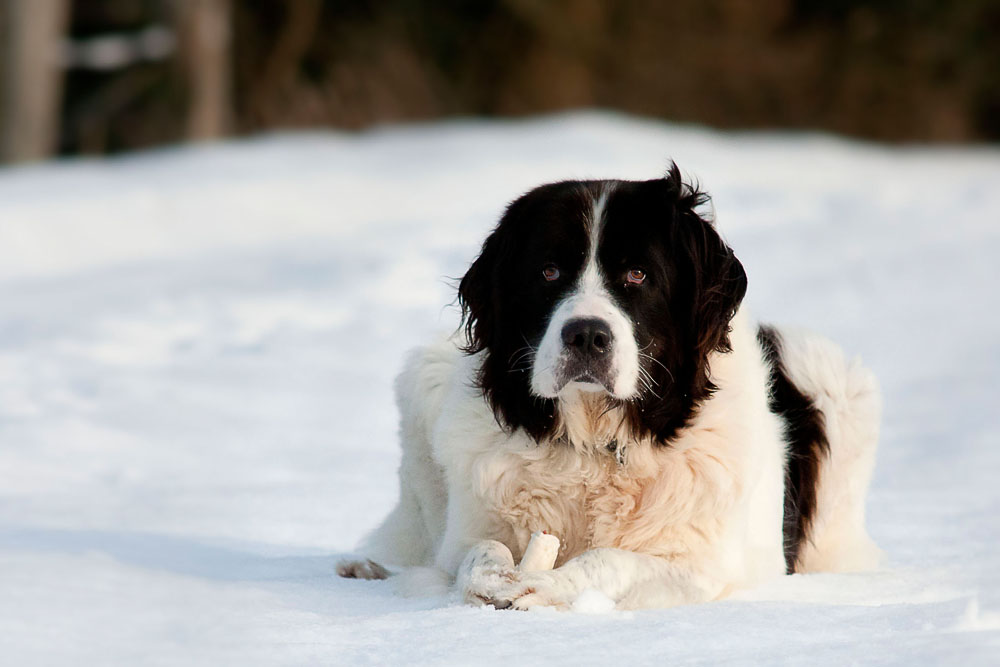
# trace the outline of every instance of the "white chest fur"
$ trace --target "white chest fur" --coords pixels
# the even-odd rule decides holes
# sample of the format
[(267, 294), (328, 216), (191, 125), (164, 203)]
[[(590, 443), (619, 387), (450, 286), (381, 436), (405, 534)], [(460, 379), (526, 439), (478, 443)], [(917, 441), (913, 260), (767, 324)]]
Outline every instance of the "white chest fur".
[[(732, 331), (734, 352), (714, 358), (711, 373), (720, 390), (702, 406), (695, 421), (667, 446), (632, 440), (616, 429), (621, 422), (613, 413), (595, 419), (603, 411), (583, 397), (577, 403), (560, 406), (560, 428), (554, 442), (536, 443), (521, 432), (509, 436), (500, 431), (478, 392), (468, 382), (468, 366), (455, 374), (460, 383), (452, 386), (462, 399), (448, 402), (456, 411), (443, 415), (434, 436), (436, 458), (448, 462), (450, 493), (466, 496), (448, 501), (455, 507), (476, 509), (461, 532), (504, 542), (519, 559), (534, 531), (549, 531), (563, 542), (556, 565), (595, 547), (610, 547), (695, 562), (704, 567), (731, 572), (730, 580), (753, 579), (760, 573), (783, 569), (781, 538), (783, 447), (779, 423), (766, 408), (766, 371), (751, 331), (738, 316)], [(613, 452), (606, 446), (613, 441), (619, 445)]]

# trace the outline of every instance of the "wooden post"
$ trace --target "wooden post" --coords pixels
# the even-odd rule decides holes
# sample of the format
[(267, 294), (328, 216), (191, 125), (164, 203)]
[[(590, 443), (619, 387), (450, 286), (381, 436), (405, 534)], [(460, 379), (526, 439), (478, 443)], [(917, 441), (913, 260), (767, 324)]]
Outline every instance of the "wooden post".
[(181, 0), (177, 9), (179, 43), (185, 81), (189, 92), (189, 102), (187, 118), (187, 138), (194, 140), (207, 140), (224, 136), (229, 130), (232, 112), (231, 101), (231, 17), (232, 9), (230, 0)]
[(51, 156), (58, 145), (59, 115), (61, 106), (63, 73), (60, 58), (61, 41), (67, 27), (69, 0), (3, 0), (5, 30), (0, 41), (2, 52), (2, 93), (0, 111), (0, 160), (12, 162), (39, 160)]

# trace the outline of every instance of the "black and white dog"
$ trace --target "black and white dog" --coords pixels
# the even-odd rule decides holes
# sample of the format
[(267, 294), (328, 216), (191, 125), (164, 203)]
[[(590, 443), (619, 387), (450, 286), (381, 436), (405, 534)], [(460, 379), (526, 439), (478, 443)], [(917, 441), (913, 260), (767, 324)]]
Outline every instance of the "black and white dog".
[[(569, 181), (541, 186), (512, 202), (458, 287), (465, 325), (461, 333), (413, 353), (397, 382), (403, 452), (399, 504), (365, 544), (367, 560), (339, 563), (342, 577), (383, 578), (387, 565), (428, 567), (454, 578), (465, 600), (499, 608), (568, 607), (587, 589), (597, 589), (622, 608), (657, 607), (717, 599), (787, 572), (839, 571), (872, 567), (881, 555), (866, 533), (864, 506), (878, 438), (881, 399), (873, 375), (823, 337), (753, 324), (740, 308), (748, 283), (742, 264), (699, 210), (708, 197), (683, 181), (675, 164), (664, 178), (647, 181)], [(562, 540), (555, 570), (525, 573), (515, 567), (534, 531), (547, 531)]]

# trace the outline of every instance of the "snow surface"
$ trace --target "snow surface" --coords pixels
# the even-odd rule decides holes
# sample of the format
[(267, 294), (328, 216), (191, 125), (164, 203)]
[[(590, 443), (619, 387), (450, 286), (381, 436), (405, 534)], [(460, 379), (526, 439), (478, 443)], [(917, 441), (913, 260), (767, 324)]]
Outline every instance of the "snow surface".
[[(601, 114), (581, 113), (517, 122), (454, 122), (367, 132), (278, 135), (214, 146), (167, 150), (104, 161), (80, 160), (0, 172), (0, 660), (5, 664), (471, 664), (501, 660), (525, 664), (637, 663), (1000, 664), (1000, 391), (1000, 150), (980, 148), (888, 148), (808, 134), (728, 134)], [(869, 505), (871, 533), (891, 558), (886, 569), (868, 574), (791, 576), (742, 599), (660, 611), (608, 612), (599, 597), (588, 596), (577, 613), (515, 613), (463, 607), (450, 599), (399, 599), (385, 583), (337, 579), (332, 566), (394, 505), (398, 456), (390, 383), (406, 348), (457, 323), (452, 288), (507, 201), (540, 181), (583, 177), (649, 178), (661, 174), (671, 157), (712, 192), (720, 225), (749, 271), (751, 308), (759, 318), (819, 329), (865, 359), (881, 377), (886, 399), (883, 441)]]

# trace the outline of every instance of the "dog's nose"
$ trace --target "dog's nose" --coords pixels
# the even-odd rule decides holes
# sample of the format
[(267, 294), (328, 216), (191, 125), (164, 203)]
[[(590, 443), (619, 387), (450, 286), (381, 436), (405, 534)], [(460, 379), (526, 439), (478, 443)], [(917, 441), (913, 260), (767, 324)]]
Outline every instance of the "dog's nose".
[(595, 318), (579, 318), (568, 321), (563, 328), (561, 334), (564, 346), (581, 354), (599, 356), (605, 354), (611, 347), (613, 337), (608, 323), (603, 320)]

